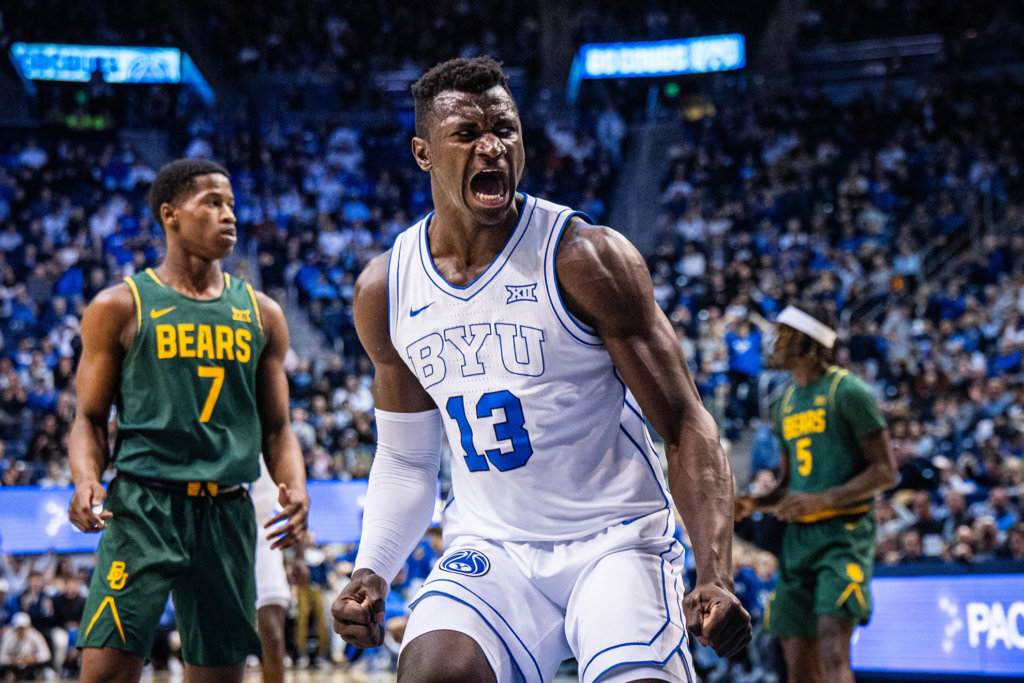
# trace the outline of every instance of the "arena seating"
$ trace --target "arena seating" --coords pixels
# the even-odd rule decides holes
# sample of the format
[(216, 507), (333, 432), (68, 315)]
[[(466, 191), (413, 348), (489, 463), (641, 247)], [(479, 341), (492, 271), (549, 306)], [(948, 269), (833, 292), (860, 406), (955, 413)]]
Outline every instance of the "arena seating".
[[(765, 411), (773, 388), (764, 360), (771, 344), (771, 321), (788, 301), (822, 302), (834, 310), (842, 331), (837, 361), (869, 382), (889, 423), (901, 477), (896, 488), (877, 499), (879, 564), (982, 563), (1005, 558), (1024, 560), (1024, 409), (1024, 83), (1009, 75), (935, 78), (911, 93), (886, 87), (843, 102), (815, 91), (774, 87), (715, 93), (703, 119), (679, 115), (675, 142), (665, 150), (656, 246), (647, 256), (656, 299), (673, 323), (705, 403), (732, 444), (752, 444), (750, 475), (740, 488), (760, 493), (773, 485), (779, 456)], [(373, 372), (354, 332), (351, 305), (355, 279), (363, 266), (431, 208), (429, 181), (408, 158), (409, 111), (376, 122), (359, 114), (391, 106), (368, 93), (369, 74), (401, 69), (417, 72), (443, 57), (489, 53), (520, 70), (524, 92), (538, 96), (541, 3), (529, 1), (513, 16), (502, 3), (454, 3), (454, 16), (428, 3), (328, 3), (251, 2), (241, 32), (236, 3), (215, 0), (200, 29), (215, 70), (239, 78), (319, 74), (347, 79), (339, 117), (314, 117), (308, 112), (219, 111), (195, 117), (172, 111), (159, 121), (170, 129), (174, 155), (216, 158), (231, 170), (241, 237), (234, 268), (308, 320), (323, 342), (317, 354), (288, 359), (293, 421), (311, 480), (366, 479), (374, 460)], [(155, 171), (116, 131), (70, 131), (56, 116), (37, 130), (0, 130), (0, 485), (68, 486), (67, 439), (75, 409), (75, 372), (82, 309), (98, 291), (162, 259), (162, 235), (144, 200)], [(520, 190), (572, 206), (607, 224), (622, 168), (621, 138), (607, 133), (631, 120), (630, 106), (613, 99), (584, 106), (573, 119), (526, 113), (527, 166)], [(797, 47), (935, 31), (965, 51), (951, 53), (951, 64), (968, 65), (972, 40), (1020, 35), (1019, 9), (1007, 2), (848, 2), (812, 0), (804, 16)], [(54, 20), (64, 0), (35, 0), (3, 12), (0, 49), (15, 40), (174, 44), (181, 38), (155, 4)], [(731, 25), (672, 1), (661, 11), (623, 11), (620, 3), (598, 2), (574, 14), (574, 41), (649, 39), (731, 29)], [(57, 597), (75, 572), (54, 558), (7, 558), (0, 552), (0, 629), (24, 595)], [(736, 557), (737, 579), (753, 612), (774, 583), (773, 556), (746, 546)], [(407, 587), (423, 577), (436, 553), (426, 540), (407, 567)], [(43, 592), (25, 591), (29, 575), (39, 571)], [(343, 572), (352, 548), (328, 557)], [(738, 533), (751, 540), (764, 530), (746, 525)]]

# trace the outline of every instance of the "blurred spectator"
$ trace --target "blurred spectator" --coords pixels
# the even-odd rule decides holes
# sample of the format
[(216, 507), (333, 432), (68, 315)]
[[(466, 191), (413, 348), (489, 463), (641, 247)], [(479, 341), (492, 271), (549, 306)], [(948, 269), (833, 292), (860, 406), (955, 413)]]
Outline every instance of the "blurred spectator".
[(53, 607), (52, 628), (50, 632), (50, 640), (53, 644), (53, 667), (59, 673), (67, 671), (73, 675), (78, 671), (80, 651), (74, 645), (81, 622), (86, 602), (81, 581), (77, 575), (73, 574), (64, 579), (64, 586), (62, 592), (52, 599)]
[(309, 547), (313, 543), (312, 532), (308, 532), (306, 542), (297, 552), (291, 570), (291, 582), (296, 586), (297, 604), (295, 636), (299, 659), (296, 663), (299, 667), (315, 664), (315, 654), (312, 660), (308, 655), (309, 648), (308, 637), (309, 622), (312, 617), (316, 631), (317, 655), (329, 658), (330, 646), (330, 636), (326, 616), (323, 594), (328, 582), (326, 556), (322, 550), (316, 547)]
[(34, 680), (50, 662), (51, 658), (50, 650), (42, 634), (33, 627), (29, 615), (19, 611), (12, 617), (10, 629), (5, 632), (0, 640), (0, 675), (5, 676), (12, 675), (18, 680)]

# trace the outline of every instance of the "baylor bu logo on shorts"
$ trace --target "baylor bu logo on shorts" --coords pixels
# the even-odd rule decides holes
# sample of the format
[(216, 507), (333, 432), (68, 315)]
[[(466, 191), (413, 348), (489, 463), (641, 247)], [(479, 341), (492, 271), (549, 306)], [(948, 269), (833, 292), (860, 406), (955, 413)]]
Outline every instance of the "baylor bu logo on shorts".
[(106, 578), (112, 590), (121, 590), (124, 586), (129, 574), (125, 572), (126, 564), (120, 561), (114, 561)]
[(478, 551), (469, 549), (463, 549), (455, 552), (441, 562), (440, 567), (442, 570), (466, 576), (483, 576), (490, 570), (490, 564), (488, 558)]

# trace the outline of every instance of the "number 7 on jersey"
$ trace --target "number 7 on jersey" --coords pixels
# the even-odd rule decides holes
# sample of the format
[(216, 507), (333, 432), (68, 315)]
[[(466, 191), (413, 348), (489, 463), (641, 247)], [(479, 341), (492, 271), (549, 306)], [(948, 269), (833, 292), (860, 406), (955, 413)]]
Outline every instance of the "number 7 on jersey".
[(209, 421), (223, 385), (224, 381), (225, 372), (223, 367), (200, 366), (198, 369), (198, 376), (202, 378), (212, 378), (213, 382), (199, 418), (200, 422), (204, 423)]

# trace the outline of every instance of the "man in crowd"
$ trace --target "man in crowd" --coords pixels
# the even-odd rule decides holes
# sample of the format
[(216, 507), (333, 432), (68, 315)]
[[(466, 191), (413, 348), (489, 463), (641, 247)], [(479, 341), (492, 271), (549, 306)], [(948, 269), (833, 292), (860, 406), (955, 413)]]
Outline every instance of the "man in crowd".
[(32, 626), (30, 616), (22, 611), (14, 615), (11, 622), (12, 628), (5, 633), (0, 643), (0, 677), (6, 678), (11, 675), (20, 680), (33, 680), (51, 660), (50, 650), (43, 635)]

